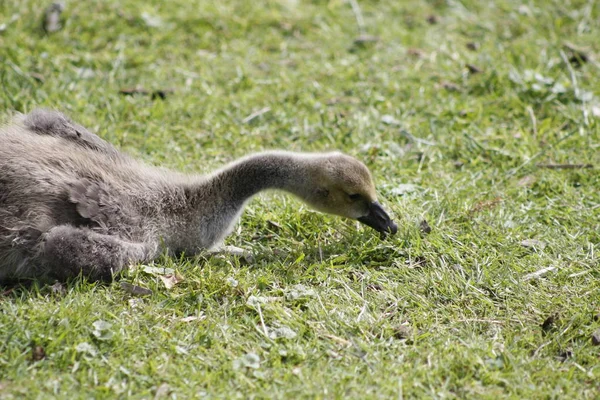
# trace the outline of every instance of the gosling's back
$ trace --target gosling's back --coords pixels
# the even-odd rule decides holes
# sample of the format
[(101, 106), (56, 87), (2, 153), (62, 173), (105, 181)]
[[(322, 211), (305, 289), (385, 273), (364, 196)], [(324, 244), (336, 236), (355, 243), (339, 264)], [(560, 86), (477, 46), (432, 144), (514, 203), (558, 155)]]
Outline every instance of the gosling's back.
[[(7, 276), (30, 275), (18, 269), (43, 268), (42, 264), (34, 259), (41, 257), (41, 237), (54, 226), (65, 225), (90, 228), (102, 232), (119, 233), (122, 237), (141, 236), (142, 223), (139, 211), (143, 206), (139, 199), (151, 202), (152, 193), (164, 192), (167, 180), (159, 171), (146, 166), (119, 152), (107, 143), (105, 148), (89, 146), (84, 142), (52, 134), (52, 130), (38, 133), (21, 124), (0, 127), (0, 280)], [(94, 210), (94, 198), (97, 205), (102, 202), (102, 210)], [(144, 232), (148, 233), (153, 230), (153, 226), (146, 226)], [(78, 192), (86, 203), (77, 201)], [(92, 215), (102, 211), (103, 215)], [(102, 139), (96, 137), (100, 144)]]

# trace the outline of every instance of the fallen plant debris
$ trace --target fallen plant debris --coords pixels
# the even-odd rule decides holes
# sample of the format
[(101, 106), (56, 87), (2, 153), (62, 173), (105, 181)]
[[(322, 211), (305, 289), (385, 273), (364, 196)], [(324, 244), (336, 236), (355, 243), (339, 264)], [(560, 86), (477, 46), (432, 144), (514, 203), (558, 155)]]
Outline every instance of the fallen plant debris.
[(527, 176), (522, 177), (517, 183), (518, 186), (523, 187), (531, 187), (536, 182), (536, 178), (534, 176), (530, 175), (525, 175)]
[(406, 340), (410, 338), (412, 334), (412, 329), (409, 325), (403, 324), (399, 324), (401, 325), (398, 325), (393, 328), (393, 332), (394, 338), (398, 339), (399, 340)]
[(338, 104), (360, 104), (360, 99), (359, 99), (355, 97), (335, 97), (330, 99), (329, 99), (326, 104), (330, 106)]
[(430, 25), (434, 25), (438, 23), (439, 23), (440, 20), (439, 17), (433, 14), (430, 14), (426, 19), (426, 20)]
[(177, 273), (173, 273), (173, 274), (162, 275), (158, 275), (159, 277), (162, 281), (166, 289), (171, 289), (176, 285), (184, 281), (185, 280), (182, 275), (181, 275)]
[(558, 360), (562, 362), (564, 362), (568, 359), (572, 358), (574, 354), (572, 350), (568, 349), (566, 350), (560, 351), (557, 357)]
[(549, 164), (539, 163), (535, 165), (539, 168), (552, 169), (590, 169), (595, 167), (591, 164)]
[(171, 391), (171, 387), (166, 383), (162, 383), (156, 390), (154, 398), (156, 400), (156, 399), (165, 398), (169, 395)]
[(166, 99), (167, 95), (175, 92), (175, 89), (160, 89), (151, 91), (141, 87), (135, 87), (133, 88), (125, 88), (120, 90), (119, 92), (121, 95), (132, 96), (137, 94), (144, 95), (151, 95), (152, 100), (159, 98), (163, 100)]
[(59, 2), (55, 2), (48, 6), (44, 12), (44, 17), (42, 22), (42, 26), (43, 30), (47, 33), (53, 33), (59, 31), (62, 27), (61, 19), (61, 15), (64, 10), (64, 5)]
[(448, 91), (455, 92), (457, 92), (461, 90), (460, 86), (458, 84), (448, 81), (442, 81), (440, 84), (442, 88)]
[(113, 338), (114, 334), (112, 330), (113, 324), (110, 323), (103, 320), (96, 320), (93, 324), (92, 334), (96, 340), (103, 341), (108, 341)]
[(255, 262), (255, 258), (252, 253), (244, 249), (234, 246), (227, 245), (211, 250), (207, 251), (206, 254), (209, 257), (217, 257), (226, 258), (232, 256), (238, 258), (246, 264), (251, 264)]
[(411, 48), (407, 49), (407, 55), (411, 56), (415, 58), (421, 58), (425, 57), (426, 53), (422, 50), (417, 48)]
[(42, 74), (34, 72), (33, 72), (29, 74), (33, 79), (39, 83), (44, 83), (45, 79), (45, 78)]
[(526, 248), (538, 249), (543, 250), (547, 245), (547, 243), (540, 240), (534, 239), (525, 239), (520, 242), (521, 246), (525, 247)]
[(148, 296), (153, 294), (153, 291), (149, 289), (136, 285), (126, 282), (121, 282), (120, 285), (123, 290), (128, 293), (137, 296)]
[(431, 233), (432, 229), (430, 225), (428, 224), (427, 220), (423, 219), (420, 223), (419, 226), (420, 230), (423, 234), (427, 234)]
[(466, 66), (468, 70), (471, 74), (478, 74), (483, 72), (484, 71), (480, 68), (472, 64), (466, 64)]
[(474, 42), (468, 42), (466, 45), (467, 49), (471, 50), (472, 51), (477, 51), (479, 48), (480, 47), (478, 43)]
[(553, 271), (557, 269), (558, 268), (553, 266), (551, 267), (544, 268), (534, 272), (528, 274), (523, 277), (523, 280), (526, 281), (536, 278), (542, 277), (548, 273)]
[(554, 329), (559, 319), (559, 314), (557, 313), (553, 313), (544, 320), (541, 326), (543, 333), (547, 333)]
[(53, 295), (62, 296), (66, 294), (66, 288), (64, 284), (60, 282), (55, 282), (54, 284), (49, 287), (50, 291)]
[(36, 346), (32, 346), (31, 357), (32, 361), (35, 362), (39, 361), (45, 358), (46, 358), (46, 354), (45, 350), (42, 346), (38, 345), (34, 345)]
[(493, 209), (494, 208), (504, 200), (500, 197), (493, 198), (495, 199), (481, 201), (477, 203), (471, 208), (470, 213), (471, 214), (477, 213), (482, 211), (485, 210)]
[(589, 51), (569, 42), (565, 42), (563, 45), (566, 50), (567, 50), (569, 57), (568, 59), (569, 63), (576, 67), (580, 67), (582, 65), (592, 60), (588, 55)]
[(596, 346), (600, 345), (600, 329), (598, 329), (592, 334), (591, 339), (593, 345)]
[(361, 35), (354, 39), (354, 44), (357, 45), (365, 45), (373, 43), (377, 43), (380, 39), (379, 37), (370, 35)]

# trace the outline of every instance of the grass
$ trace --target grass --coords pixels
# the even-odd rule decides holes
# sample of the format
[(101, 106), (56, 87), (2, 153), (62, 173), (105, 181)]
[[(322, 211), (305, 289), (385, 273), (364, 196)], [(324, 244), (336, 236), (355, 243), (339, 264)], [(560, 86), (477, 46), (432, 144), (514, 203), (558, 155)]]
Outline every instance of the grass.
[[(359, 10), (344, 0), (318, 1), (69, 1), (65, 7), (63, 29), (47, 36), (39, 27), (46, 3), (32, 0), (4, 0), (0, 10), (0, 118), (42, 106), (60, 109), (123, 149), (150, 162), (189, 172), (205, 172), (246, 153), (271, 148), (313, 151), (338, 148), (367, 162), (376, 177), (382, 201), (399, 222), (399, 234), (385, 240), (349, 221), (314, 213), (289, 197), (273, 193), (253, 200), (228, 243), (251, 250), (257, 259), (248, 265), (235, 258), (157, 260), (156, 266), (172, 268), (185, 280), (168, 290), (159, 276), (137, 268), (120, 279), (153, 290), (149, 297), (132, 297), (116, 282), (107, 286), (73, 281), (62, 294), (41, 286), (7, 289), (0, 299), (0, 398), (188, 398), (598, 398), (600, 349), (589, 338), (600, 326), (593, 316), (600, 312), (599, 248), (600, 236), (600, 88), (599, 6), (595, 1), (356, 0)], [(151, 90), (174, 89), (164, 100), (118, 94), (121, 89), (139, 86)], [(591, 169), (551, 169), (539, 164), (593, 164)], [(354, 42), (361, 35), (377, 35), (379, 41)], [(270, 109), (248, 122), (243, 119), (266, 107)], [(432, 229), (428, 235), (419, 228), (424, 219)], [(546, 268), (556, 268), (538, 276), (527, 275)], [(523, 246), (523, 240), (537, 240), (532, 248)]]

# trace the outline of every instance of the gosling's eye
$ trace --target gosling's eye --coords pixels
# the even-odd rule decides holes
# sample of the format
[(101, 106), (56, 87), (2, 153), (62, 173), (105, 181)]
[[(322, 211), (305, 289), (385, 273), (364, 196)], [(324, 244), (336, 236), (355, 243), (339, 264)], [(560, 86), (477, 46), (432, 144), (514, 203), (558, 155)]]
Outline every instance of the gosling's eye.
[(361, 197), (361, 195), (359, 194), (350, 194), (347, 196), (351, 199), (349, 200), (355, 201), (359, 200)]

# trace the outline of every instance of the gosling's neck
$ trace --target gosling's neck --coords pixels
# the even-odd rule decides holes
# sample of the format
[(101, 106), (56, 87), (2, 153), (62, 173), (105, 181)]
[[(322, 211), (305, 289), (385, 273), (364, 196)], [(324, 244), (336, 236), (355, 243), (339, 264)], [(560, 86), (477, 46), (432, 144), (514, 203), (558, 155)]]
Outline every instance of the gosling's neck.
[(228, 201), (236, 205), (241, 205), (251, 197), (264, 190), (273, 189), (282, 190), (293, 194), (303, 199), (307, 199), (311, 196), (310, 177), (313, 165), (311, 156), (302, 153), (282, 152), (265, 152), (246, 157), (231, 164), (213, 174), (209, 180), (211, 186), (215, 188), (221, 195), (223, 201)]
[(200, 177), (184, 183), (171, 186), (175, 188), (173, 198), (167, 198), (163, 208), (168, 210), (167, 226), (163, 232), (165, 246), (176, 253), (180, 251), (191, 254), (202, 248), (210, 248), (218, 245), (231, 230), (234, 223), (241, 213), (246, 201), (259, 192), (270, 189), (282, 190), (293, 194), (306, 201), (310, 199), (312, 190), (310, 183), (316, 155), (286, 152), (267, 152), (249, 156), (232, 163), (208, 176)]

